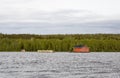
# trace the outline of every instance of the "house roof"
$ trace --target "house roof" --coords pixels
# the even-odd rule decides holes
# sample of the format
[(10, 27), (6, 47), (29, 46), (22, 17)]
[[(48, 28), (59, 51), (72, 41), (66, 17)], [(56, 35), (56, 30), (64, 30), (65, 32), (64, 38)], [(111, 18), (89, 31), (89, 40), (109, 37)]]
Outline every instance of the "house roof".
[(73, 47), (77, 48), (81, 48), (86, 46), (84, 45), (77, 45)]

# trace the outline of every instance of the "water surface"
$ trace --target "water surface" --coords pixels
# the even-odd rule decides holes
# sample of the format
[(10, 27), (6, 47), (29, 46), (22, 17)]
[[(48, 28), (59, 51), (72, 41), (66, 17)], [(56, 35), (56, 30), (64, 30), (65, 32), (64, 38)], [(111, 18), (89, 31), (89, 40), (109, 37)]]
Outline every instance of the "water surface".
[(120, 78), (120, 53), (83, 53), (49, 53), (25, 52), (4, 52), (0, 53), (0, 78)]

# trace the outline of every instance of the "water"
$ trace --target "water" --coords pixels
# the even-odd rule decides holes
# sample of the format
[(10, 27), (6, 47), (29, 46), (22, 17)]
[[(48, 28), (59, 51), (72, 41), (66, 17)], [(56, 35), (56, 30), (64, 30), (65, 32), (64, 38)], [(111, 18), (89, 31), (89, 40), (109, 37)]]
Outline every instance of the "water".
[(0, 78), (120, 78), (120, 53), (41, 53), (33, 52), (35, 53), (29, 52), (18, 52), (20, 53), (14, 52), (5, 52), (0, 53)]

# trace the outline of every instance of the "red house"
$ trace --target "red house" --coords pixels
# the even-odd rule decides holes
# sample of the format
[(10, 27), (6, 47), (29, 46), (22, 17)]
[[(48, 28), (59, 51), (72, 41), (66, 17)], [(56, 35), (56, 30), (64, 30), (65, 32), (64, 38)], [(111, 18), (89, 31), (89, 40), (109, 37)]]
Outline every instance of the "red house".
[(88, 53), (89, 51), (89, 47), (88, 47), (84, 45), (76, 45), (78, 46), (74, 46), (73, 51), (73, 52), (80, 53)]

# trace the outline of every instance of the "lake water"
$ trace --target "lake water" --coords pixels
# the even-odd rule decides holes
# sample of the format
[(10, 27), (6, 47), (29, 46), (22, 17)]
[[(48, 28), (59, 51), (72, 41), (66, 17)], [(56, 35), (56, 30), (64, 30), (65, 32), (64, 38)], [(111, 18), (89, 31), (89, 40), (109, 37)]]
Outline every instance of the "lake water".
[(83, 53), (49, 53), (25, 52), (4, 52), (0, 53), (0, 78), (120, 78), (120, 53)]

